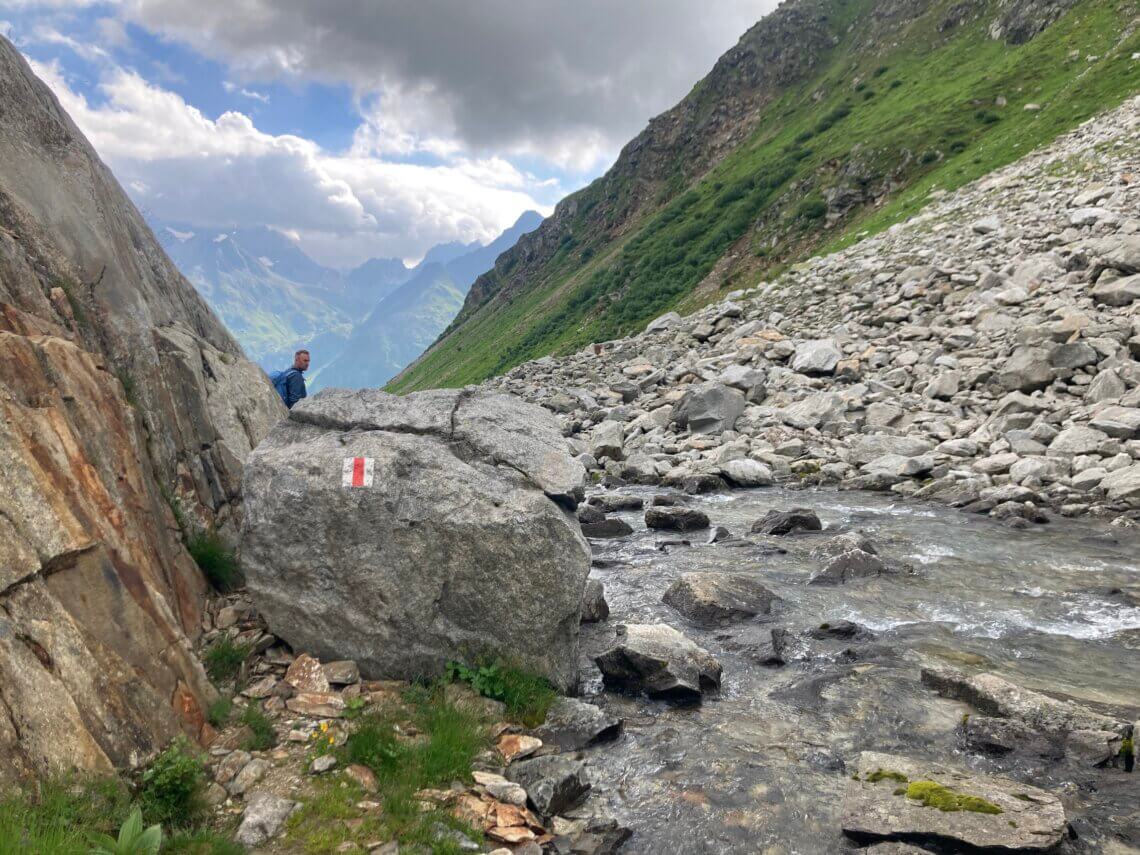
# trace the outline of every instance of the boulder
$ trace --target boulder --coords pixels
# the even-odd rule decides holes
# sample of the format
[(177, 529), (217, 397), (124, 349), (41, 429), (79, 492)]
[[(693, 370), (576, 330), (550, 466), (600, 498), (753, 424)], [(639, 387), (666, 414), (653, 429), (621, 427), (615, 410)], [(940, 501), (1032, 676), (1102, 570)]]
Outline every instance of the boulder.
[(1092, 296), (1095, 302), (1113, 307), (1125, 307), (1140, 299), (1140, 274), (1138, 274), (1095, 285), (1092, 291)]
[(596, 706), (574, 698), (562, 697), (555, 701), (548, 712), (545, 721), (534, 733), (547, 745), (554, 745), (564, 752), (576, 751), (597, 743), (616, 739), (622, 732), (622, 720), (608, 714)]
[(1099, 485), (1105, 491), (1109, 500), (1122, 502), (1133, 507), (1140, 507), (1140, 462), (1117, 470), (1106, 475)]
[(625, 521), (615, 517), (607, 517), (595, 522), (583, 523), (581, 527), (584, 535), (589, 538), (612, 538), (626, 536), (633, 532), (633, 528)]
[(858, 549), (853, 549), (831, 557), (820, 571), (811, 576), (808, 583), (814, 585), (822, 585), (841, 584), (853, 579), (890, 575), (899, 571), (877, 555)]
[(578, 804), (589, 793), (591, 786), (582, 761), (558, 755), (552, 755), (523, 760), (512, 764), (505, 775), (509, 780), (522, 786), (532, 807), (540, 814), (547, 817), (562, 813)]
[(829, 374), (833, 373), (842, 355), (834, 341), (827, 339), (804, 341), (797, 345), (791, 363), (792, 370), (803, 374), (814, 375)]
[(1016, 685), (995, 674), (987, 673), (968, 675), (947, 666), (925, 667), (921, 672), (921, 680), (924, 685), (941, 695), (968, 703), (984, 715), (1016, 719), (1042, 732), (1057, 733), (1080, 730), (1124, 733), (1126, 724), (1073, 703), (1059, 700)]
[(576, 684), (578, 627), (590, 551), (572, 511), (583, 494), (584, 469), (569, 456), (555, 418), (547, 411), (509, 396), (470, 390), (440, 390), (399, 397), (376, 390), (353, 391), (329, 389), (299, 403), (248, 459), (244, 487), (248, 508), (240, 545), (250, 593), (274, 635), (323, 659), (354, 659), (365, 677), (407, 679), (442, 673), (448, 661), (506, 654), (565, 690)]
[(721, 476), (736, 486), (749, 488), (771, 486), (774, 482), (773, 475), (769, 467), (758, 461), (745, 458), (730, 461), (721, 465)]
[(692, 531), (708, 528), (710, 523), (708, 516), (701, 511), (682, 507), (652, 507), (645, 513), (645, 521), (648, 528), (661, 530), (684, 531)]
[(1044, 790), (1005, 778), (985, 776), (954, 767), (869, 751), (861, 753), (856, 772), (847, 783), (842, 805), (842, 830), (858, 843), (900, 841), (952, 851), (1047, 852), (1062, 842), (1067, 826), (1064, 809), (1058, 797)]
[(895, 455), (902, 458), (909, 458), (923, 455), (934, 447), (933, 443), (923, 438), (910, 436), (897, 436), (890, 434), (872, 433), (855, 437), (848, 446), (849, 460), (852, 464), (861, 466), (882, 458), (887, 455)]
[(606, 512), (612, 512), (632, 510), (641, 510), (644, 505), (644, 500), (638, 496), (609, 493), (600, 493), (590, 497), (588, 501), (589, 505), (599, 507)]
[(300, 803), (263, 791), (258, 791), (250, 794), (246, 800), (241, 822), (235, 836), (236, 841), (241, 844), (252, 847), (260, 846), (279, 834), (290, 815), (300, 807)]
[(595, 579), (588, 579), (586, 585), (583, 597), (582, 611), (580, 619), (582, 623), (604, 621), (609, 615), (609, 608), (604, 593), (604, 585), (602, 581)]
[(591, 446), (591, 453), (598, 461), (607, 458), (620, 461), (624, 456), (624, 429), (620, 422), (607, 420), (596, 426), (593, 431)]
[(1048, 361), (1048, 352), (1041, 348), (1020, 347), (1003, 363), (997, 375), (998, 383), (1006, 389), (1026, 393), (1047, 387), (1053, 381), (1053, 374)]
[(769, 510), (762, 518), (753, 523), (751, 532), (756, 533), (781, 536), (801, 532), (822, 530), (822, 524), (815, 512), (802, 508), (795, 508), (788, 511)]
[(662, 600), (695, 624), (708, 627), (717, 626), (748, 619), (761, 614), (770, 614), (773, 603), (778, 597), (752, 577), (744, 574), (716, 572), (685, 573), (666, 590)]
[(720, 687), (721, 665), (711, 654), (668, 625), (627, 624), (618, 626), (616, 641), (604, 652), (595, 658), (606, 685), (621, 689), (647, 692), (648, 696), (683, 702), (699, 702), (704, 691)]
[(652, 320), (646, 327), (645, 332), (648, 333), (660, 332), (679, 327), (683, 320), (677, 312), (669, 312)]
[(687, 429), (693, 433), (710, 434), (719, 434), (726, 430), (733, 429), (737, 420), (742, 414), (746, 405), (745, 397), (740, 391), (716, 382), (705, 382), (686, 392), (673, 411), (673, 420), (682, 430)]

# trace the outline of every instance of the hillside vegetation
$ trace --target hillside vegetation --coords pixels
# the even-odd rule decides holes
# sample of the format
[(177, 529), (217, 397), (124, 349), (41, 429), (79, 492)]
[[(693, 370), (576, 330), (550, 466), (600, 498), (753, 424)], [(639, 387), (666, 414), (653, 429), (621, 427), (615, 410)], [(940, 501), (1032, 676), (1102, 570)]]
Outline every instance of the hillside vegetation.
[(666, 310), (691, 309), (818, 253), (884, 229), (917, 211), (935, 190), (955, 188), (1019, 157), (1140, 89), (1137, 2), (979, 1), (805, 0), (785, 5), (753, 27), (677, 107), (653, 120), (605, 176), (560, 203), (554, 215), (475, 283), (459, 316), (426, 354), (389, 385), (394, 391), (477, 382), (527, 360), (626, 335)]

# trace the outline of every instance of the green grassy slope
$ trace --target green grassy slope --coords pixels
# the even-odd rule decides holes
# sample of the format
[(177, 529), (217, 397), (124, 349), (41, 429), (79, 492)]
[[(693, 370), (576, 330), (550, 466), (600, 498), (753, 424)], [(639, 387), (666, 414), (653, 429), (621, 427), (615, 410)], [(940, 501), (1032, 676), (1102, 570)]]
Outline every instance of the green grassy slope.
[[(1027, 43), (1015, 45), (991, 37), (990, 27), (1005, 6), (981, 0), (971, 5), (939, 0), (900, 5), (886, 0), (825, 0), (827, 24), (838, 38), (805, 75), (770, 92), (745, 138), (710, 168), (689, 177), (681, 168), (639, 183), (638, 170), (623, 163), (562, 205), (551, 226), (540, 229), (547, 250), (540, 263), (528, 266), (521, 253), (509, 253), (475, 287), (461, 316), (427, 354), (389, 385), (395, 391), (475, 382), (547, 353), (560, 353), (639, 330), (651, 318), (672, 308), (690, 309), (825, 249), (834, 249), (914, 214), (935, 188), (953, 189), (1011, 161), (1140, 89), (1138, 3), (1084, 0)], [(722, 73), (713, 94), (700, 82), (685, 102), (691, 111), (714, 111), (726, 88)]]

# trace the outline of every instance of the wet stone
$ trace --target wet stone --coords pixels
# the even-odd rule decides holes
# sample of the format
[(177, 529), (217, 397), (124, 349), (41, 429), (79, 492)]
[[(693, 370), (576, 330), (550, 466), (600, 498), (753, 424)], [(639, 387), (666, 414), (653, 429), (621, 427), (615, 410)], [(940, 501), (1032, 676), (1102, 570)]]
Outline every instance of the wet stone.
[(573, 698), (564, 697), (557, 700), (551, 707), (543, 724), (534, 733), (547, 745), (555, 745), (564, 752), (575, 751), (596, 743), (616, 739), (622, 731), (622, 721), (608, 714), (596, 706)]
[(646, 512), (644, 519), (648, 528), (661, 530), (684, 531), (693, 531), (708, 528), (710, 523), (707, 515), (701, 511), (687, 508), (667, 508), (653, 507)]
[(509, 780), (518, 784), (526, 791), (529, 803), (540, 815), (547, 816), (560, 814), (579, 803), (589, 793), (591, 786), (583, 762), (559, 755), (554, 755), (525, 760), (514, 763), (508, 768), (506, 776)]
[(979, 775), (961, 769), (895, 755), (864, 751), (859, 759), (856, 775), (848, 781), (842, 807), (842, 831), (857, 842), (897, 841), (920, 845), (935, 844), (954, 849), (979, 849), (1008, 852), (1045, 852), (1062, 842), (1067, 823), (1060, 799), (1047, 791), (1006, 778)]
[(627, 624), (617, 627), (617, 638), (611, 647), (595, 659), (607, 686), (621, 689), (646, 692), (649, 696), (684, 703), (698, 703), (704, 691), (718, 688), (721, 680), (721, 665), (713, 656), (673, 628), (663, 624)]
[(582, 523), (582, 533), (587, 537), (600, 539), (623, 537), (633, 533), (633, 528), (622, 519), (614, 517), (595, 522)]
[(769, 510), (763, 517), (755, 522), (751, 529), (752, 533), (781, 536), (801, 532), (822, 531), (822, 524), (815, 512), (802, 508), (796, 508), (788, 511)]
[(661, 599), (695, 624), (708, 627), (727, 624), (771, 613), (773, 603), (778, 597), (753, 578), (743, 574), (706, 572), (702, 573), (686, 573), (669, 587)]
[(605, 598), (603, 582), (597, 579), (588, 579), (584, 590), (581, 622), (586, 623), (598, 622), (607, 618), (610, 612)]

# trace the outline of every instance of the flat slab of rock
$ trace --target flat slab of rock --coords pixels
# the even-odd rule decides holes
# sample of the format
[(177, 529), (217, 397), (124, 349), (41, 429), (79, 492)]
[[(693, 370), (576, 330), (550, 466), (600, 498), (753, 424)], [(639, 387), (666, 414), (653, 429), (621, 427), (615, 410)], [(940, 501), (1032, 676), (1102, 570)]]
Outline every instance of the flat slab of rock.
[(595, 659), (607, 685), (625, 690), (644, 691), (650, 696), (686, 703), (699, 702), (704, 691), (719, 688), (722, 667), (714, 657), (675, 629), (665, 624), (626, 624), (618, 627), (615, 643)]
[(964, 701), (986, 715), (1016, 719), (1042, 731), (1054, 733), (1073, 731), (1085, 731), (1122, 732), (1126, 724), (1076, 704), (1059, 700), (1014, 684), (995, 674), (985, 673), (970, 675), (949, 667), (924, 667), (921, 672), (922, 683), (942, 696)]
[(365, 678), (407, 679), (442, 674), (447, 662), (506, 654), (565, 690), (576, 684), (578, 625), (591, 551), (572, 512), (584, 494), (585, 469), (571, 457), (554, 414), (512, 396), (472, 390), (438, 390), (399, 397), (376, 390), (327, 389), (299, 403), (247, 460), (243, 490), (245, 506), (241, 553), (250, 593), (274, 635), (325, 660), (354, 660)]
[(583, 533), (586, 537), (600, 539), (622, 537), (633, 533), (633, 528), (622, 519), (614, 517), (608, 517), (596, 522), (582, 523), (581, 527)]
[[(885, 841), (942, 847), (950, 851), (1047, 852), (1062, 841), (1067, 825), (1063, 807), (1059, 799), (1049, 792), (1005, 778), (982, 776), (948, 766), (887, 754), (864, 751), (859, 758), (856, 775), (848, 781), (842, 808), (842, 830), (859, 843)], [(957, 810), (944, 810), (914, 796), (933, 789), (933, 784), (946, 789), (930, 793), (935, 797), (949, 793), (950, 799), (941, 802), (947, 807), (955, 799), (960, 804)], [(979, 800), (964, 803), (954, 796)]]
[(772, 603), (779, 598), (755, 579), (748, 575), (716, 572), (686, 573), (670, 586), (663, 596), (663, 602), (671, 606), (692, 622), (702, 626), (717, 626), (771, 613)]
[(638, 496), (609, 493), (600, 493), (590, 497), (588, 501), (589, 505), (598, 507), (607, 513), (620, 511), (641, 510), (644, 505), (644, 500)]
[(851, 580), (898, 574), (901, 568), (889, 563), (877, 555), (860, 549), (852, 549), (829, 558), (822, 569), (811, 576), (808, 583), (812, 585), (827, 585), (842, 584)]
[(645, 513), (645, 520), (648, 528), (661, 530), (690, 531), (708, 528), (710, 523), (708, 516), (703, 512), (693, 509), (678, 507), (652, 507)]
[(564, 697), (558, 699), (551, 707), (544, 722), (534, 733), (546, 744), (556, 746), (565, 752), (575, 751), (596, 743), (616, 739), (622, 732), (622, 720), (610, 715), (594, 705), (572, 698)]

